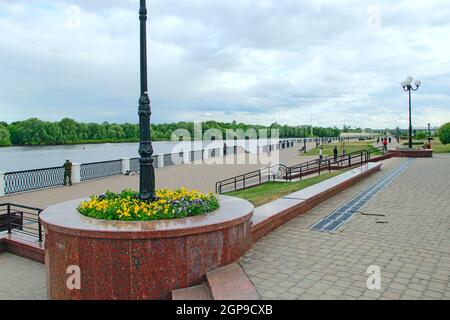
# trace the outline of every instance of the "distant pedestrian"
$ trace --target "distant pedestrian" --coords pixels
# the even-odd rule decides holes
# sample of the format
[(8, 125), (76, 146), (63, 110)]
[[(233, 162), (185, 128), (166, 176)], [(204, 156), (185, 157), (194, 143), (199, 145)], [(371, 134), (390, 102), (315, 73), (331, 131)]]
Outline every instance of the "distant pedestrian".
[(337, 162), (338, 154), (338, 149), (336, 145), (333, 150), (333, 155), (335, 164)]
[(346, 155), (346, 151), (344, 146), (342, 149), (342, 157), (345, 157)]
[(319, 152), (319, 160), (322, 161), (323, 157), (323, 146), (321, 146)]
[(380, 142), (380, 137), (377, 137), (377, 144), (381, 143)]
[(388, 144), (387, 138), (384, 138), (383, 143), (383, 148), (386, 152), (387, 148), (387, 144)]
[(72, 182), (71, 178), (72, 174), (72, 161), (71, 163), (69, 159), (66, 159), (65, 163), (63, 164), (64, 170), (64, 182), (63, 180), (64, 185), (67, 185), (67, 183), (71, 186), (72, 186)]
[(227, 146), (225, 142), (223, 145), (223, 155), (226, 156), (227, 154)]
[(392, 138), (393, 137), (389, 136), (389, 145), (392, 141)]

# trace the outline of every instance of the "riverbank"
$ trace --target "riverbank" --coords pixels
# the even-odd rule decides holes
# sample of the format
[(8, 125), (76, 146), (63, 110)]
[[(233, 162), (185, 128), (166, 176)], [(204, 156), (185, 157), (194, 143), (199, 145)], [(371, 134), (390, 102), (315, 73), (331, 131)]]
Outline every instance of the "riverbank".
[[(236, 164), (233, 160), (235, 155), (227, 155), (224, 159), (222, 164), (193, 163), (180, 165), (174, 165), (161, 168), (155, 168), (156, 188), (167, 188), (174, 189), (182, 187), (198, 190), (204, 192), (215, 192), (215, 182), (221, 180), (271, 165), (260, 161), (258, 155), (246, 154), (246, 163), (240, 164)], [(139, 187), (139, 175), (118, 175), (116, 176), (103, 178), (79, 183), (72, 186), (63, 186), (23, 193), (9, 195), (1, 198), (2, 202), (20, 203), (40, 208), (44, 208), (49, 205), (79, 198), (89, 197), (94, 194), (99, 194), (109, 190), (114, 192), (118, 192), (124, 189), (133, 189), (137, 190)], [(280, 150), (279, 157), (280, 163), (290, 166), (307, 160), (311, 160), (316, 157), (305, 158), (298, 155), (298, 144), (292, 148)]]
[[(126, 158), (134, 158), (139, 157), (138, 151), (139, 147), (139, 142), (133, 142), (131, 143), (110, 143), (88, 144), (61, 145), (41, 146), (14, 146), (0, 149), (0, 171), (7, 172), (36, 169), (61, 166), (66, 159), (70, 159), (73, 163), (88, 163)], [(193, 142), (189, 141), (153, 141), (153, 155), (178, 153), (183, 150), (197, 150), (223, 147), (223, 141), (197, 141)], [(237, 140), (237, 145), (242, 147), (251, 152), (256, 152), (256, 140)], [(232, 140), (225, 140), (226, 145), (232, 148), (236, 142)], [(264, 145), (270, 141), (259, 140), (258, 145)]]

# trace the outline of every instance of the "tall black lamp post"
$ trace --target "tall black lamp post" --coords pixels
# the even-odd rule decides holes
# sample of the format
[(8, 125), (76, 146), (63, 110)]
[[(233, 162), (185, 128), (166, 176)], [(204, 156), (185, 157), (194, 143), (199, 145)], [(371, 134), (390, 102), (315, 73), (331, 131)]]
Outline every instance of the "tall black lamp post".
[(409, 98), (409, 140), (408, 145), (411, 150), (412, 146), (412, 130), (411, 111), (411, 91), (417, 91), (420, 85), (421, 85), (421, 81), (419, 80), (415, 80), (414, 82), (415, 88), (413, 85), (413, 78), (411, 77), (407, 77), (403, 82), (402, 80), (401, 85), (404, 91), (408, 92)]
[(306, 140), (307, 142), (306, 135), (306, 126), (303, 126), (304, 132), (304, 153), (308, 152), (307, 151), (306, 148), (307, 150), (307, 145)]
[(150, 117), (151, 113), (150, 106), (150, 101), (148, 93), (147, 76), (147, 56), (146, 33), (147, 12), (146, 5), (146, 0), (140, 0), (139, 18), (140, 20), (140, 83), (141, 89), (138, 112), (139, 116), (140, 142), (139, 149), (140, 161), (140, 199), (148, 201), (153, 201), (155, 198), (155, 179), (152, 155), (153, 151), (151, 140), (150, 125)]
[(431, 141), (431, 132), (430, 123), (428, 123), (428, 142), (430, 145)]

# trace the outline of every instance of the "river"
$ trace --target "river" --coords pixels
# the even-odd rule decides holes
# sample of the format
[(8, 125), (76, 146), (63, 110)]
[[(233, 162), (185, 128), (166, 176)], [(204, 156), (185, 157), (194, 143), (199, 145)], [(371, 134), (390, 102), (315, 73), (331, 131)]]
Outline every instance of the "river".
[[(62, 165), (66, 158), (76, 163), (85, 163), (118, 159), (126, 157), (138, 157), (138, 143), (106, 143), (102, 144), (86, 144), (72, 145), (52, 146), (8, 147), (0, 148), (0, 171), (7, 172), (34, 169), (58, 166)], [(178, 149), (181, 143), (168, 141), (153, 142), (154, 154), (162, 154), (181, 151)], [(202, 148), (202, 142), (196, 142), (193, 149), (197, 150)], [(223, 146), (223, 142), (215, 141), (215, 148), (219, 148)], [(249, 141), (239, 140), (238, 145), (250, 143)], [(232, 146), (235, 142), (226, 140), (227, 146)], [(192, 144), (189, 142), (180, 142), (183, 144)], [(203, 142), (203, 146), (207, 146), (208, 142)]]

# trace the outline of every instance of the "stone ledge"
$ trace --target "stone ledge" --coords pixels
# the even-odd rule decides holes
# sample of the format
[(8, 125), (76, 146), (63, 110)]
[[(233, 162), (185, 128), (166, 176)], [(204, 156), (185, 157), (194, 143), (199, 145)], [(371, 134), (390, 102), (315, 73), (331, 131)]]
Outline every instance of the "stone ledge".
[(30, 241), (20, 236), (13, 234), (7, 234), (3, 237), (0, 237), (0, 252), (7, 252), (26, 258), (30, 259), (43, 264), (45, 263), (44, 244), (45, 243), (41, 243)]
[(407, 149), (391, 149), (387, 151), (393, 156), (391, 157), (401, 157), (422, 158), (431, 158), (433, 154), (433, 149), (415, 149), (411, 150)]
[(354, 184), (369, 175), (381, 169), (381, 163), (376, 164), (369, 163), (346, 172), (322, 182), (296, 192), (290, 194), (254, 209), (254, 214), (252, 218), (252, 225), (251, 229), (252, 237), (252, 242), (254, 243), (283, 224), (295, 217), (306, 212), (320, 203), (330, 198), (336, 194)]
[(172, 291), (172, 300), (212, 300), (207, 284), (203, 283), (201, 284), (196, 286), (180, 289), (179, 289)]
[(249, 219), (252, 214), (253, 206), (248, 202), (237, 198), (221, 195), (220, 200), (221, 206), (215, 211), (206, 215), (175, 219), (148, 221), (115, 221), (96, 219), (87, 217), (80, 214), (76, 209), (79, 203), (88, 199), (78, 199), (51, 206), (44, 210), (40, 216), (42, 222), (48, 230), (72, 236), (88, 238), (121, 239), (138, 239), (161, 238), (168, 238), (206, 233), (236, 226)]
[(242, 268), (237, 262), (224, 267), (207, 273), (206, 276), (208, 286), (213, 300), (260, 300), (258, 292), (245, 273)]

